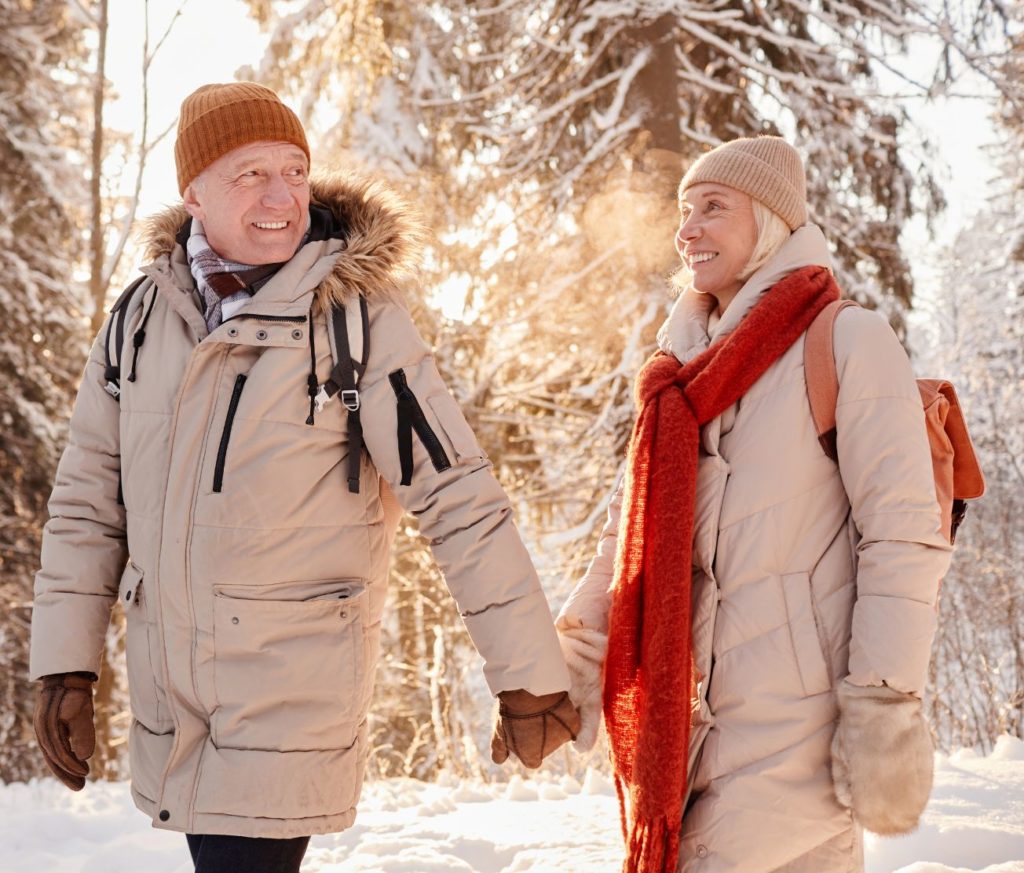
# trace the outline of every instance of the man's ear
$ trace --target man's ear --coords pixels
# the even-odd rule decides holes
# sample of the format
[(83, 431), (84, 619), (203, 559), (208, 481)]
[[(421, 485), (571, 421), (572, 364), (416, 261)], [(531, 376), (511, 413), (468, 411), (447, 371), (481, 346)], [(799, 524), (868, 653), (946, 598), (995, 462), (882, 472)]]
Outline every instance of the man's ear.
[(193, 184), (189, 184), (183, 193), (183, 199), (184, 205), (189, 214), (200, 221), (204, 221), (204, 211), (200, 201), (197, 196), (196, 186)]

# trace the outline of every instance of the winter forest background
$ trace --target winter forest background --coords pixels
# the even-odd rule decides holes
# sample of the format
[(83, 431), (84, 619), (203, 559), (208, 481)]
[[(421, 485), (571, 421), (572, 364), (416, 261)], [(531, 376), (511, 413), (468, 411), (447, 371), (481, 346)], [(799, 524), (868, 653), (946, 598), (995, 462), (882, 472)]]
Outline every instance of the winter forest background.
[[(154, 159), (170, 173), (174, 115), (182, 97), (204, 81), (253, 78), (279, 90), (307, 124), (316, 165), (380, 173), (421, 209), (434, 235), (411, 299), (419, 326), (517, 506), (518, 519), (555, 609), (580, 577), (594, 547), (632, 423), (630, 384), (670, 304), (676, 185), (685, 165), (709, 146), (741, 134), (782, 133), (799, 146), (807, 164), (812, 217), (827, 231), (846, 293), (884, 312), (907, 343), (919, 374), (952, 377), (961, 393), (988, 480), (988, 495), (971, 507), (943, 593), (929, 704), (939, 747), (990, 749), (1001, 732), (1024, 737), (1024, 287), (1024, 3), (1001, 0), (427, 0), (415, 4), (390, 0), (131, 0), (0, 0), (0, 523), (0, 780), (11, 782), (44, 774), (32, 733), (26, 657), (32, 586), (46, 502), (85, 354), (106, 307), (131, 277), (138, 257), (130, 232), (148, 202)], [(371, 773), (381, 775), (493, 777), (485, 756), (490, 706), (469, 640), (410, 517), (399, 535), (377, 698)], [(127, 703), (122, 673), (123, 621), (115, 611), (98, 693), (100, 742), (92, 772), (123, 778)], [(992, 125), (991, 142), (971, 158), (986, 181), (970, 213), (948, 199), (966, 165), (948, 167), (948, 142), (980, 106)], [(212, 30), (227, 57), (250, 31), (253, 47), (236, 68), (217, 68), (215, 55), (186, 49)], [(132, 92), (135, 122), (119, 127), (109, 118), (123, 90)], [(113, 55), (132, 57), (134, 72), (111, 79)], [(605, 760), (600, 748), (588, 760), (560, 759), (571, 772)], [(139, 27), (116, 30), (128, 14)]]

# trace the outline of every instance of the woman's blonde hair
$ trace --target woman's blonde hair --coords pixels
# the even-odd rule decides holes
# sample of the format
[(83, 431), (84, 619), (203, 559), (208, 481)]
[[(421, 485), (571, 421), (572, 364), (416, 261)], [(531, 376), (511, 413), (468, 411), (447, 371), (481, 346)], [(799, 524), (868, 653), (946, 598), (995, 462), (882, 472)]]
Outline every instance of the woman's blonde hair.
[(772, 258), (791, 235), (791, 230), (784, 220), (760, 201), (752, 198), (752, 204), (756, 230), (756, 237), (754, 249), (748, 262), (738, 277), (745, 281)]
[[(790, 228), (780, 216), (757, 199), (751, 198), (756, 233), (754, 249), (749, 260), (739, 274), (739, 278), (744, 281), (772, 258), (791, 234)], [(692, 282), (692, 272), (684, 263), (669, 279), (676, 293), (681, 293)]]

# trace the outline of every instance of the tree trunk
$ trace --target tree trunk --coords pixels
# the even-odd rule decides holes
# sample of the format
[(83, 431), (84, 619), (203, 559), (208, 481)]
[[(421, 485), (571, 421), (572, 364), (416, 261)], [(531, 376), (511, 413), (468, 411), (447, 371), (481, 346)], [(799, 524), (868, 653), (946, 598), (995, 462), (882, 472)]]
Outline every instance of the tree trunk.
[(98, 0), (97, 26), (98, 34), (97, 65), (93, 87), (93, 125), (91, 151), (90, 201), (91, 205), (89, 258), (90, 268), (89, 295), (94, 305), (92, 317), (92, 334), (96, 335), (103, 323), (107, 285), (104, 279), (105, 240), (101, 183), (104, 145), (103, 109), (105, 96), (105, 65), (108, 24), (108, 0)]
[(637, 75), (630, 90), (631, 104), (642, 103), (645, 108), (645, 128), (650, 134), (649, 148), (679, 152), (681, 135), (679, 95), (675, 49), (675, 14), (666, 14), (655, 20), (627, 32), (627, 43), (632, 48), (650, 47), (652, 53), (649, 61)]
[[(90, 269), (89, 294), (94, 306), (91, 322), (92, 334), (98, 333), (104, 320), (107, 283), (104, 278), (105, 240), (102, 189), (102, 166), (104, 151), (104, 135), (103, 112), (105, 97), (105, 67), (108, 24), (108, 0), (98, 0), (97, 17), (98, 46), (97, 63), (93, 85), (93, 124), (91, 150), (90, 202), (91, 206), (89, 258)], [(94, 703), (97, 744), (93, 762), (93, 773), (100, 778), (117, 779), (116, 752), (111, 745), (112, 735), (111, 719), (115, 716), (115, 667), (110, 658), (110, 643), (104, 646), (102, 670), (95, 688)]]

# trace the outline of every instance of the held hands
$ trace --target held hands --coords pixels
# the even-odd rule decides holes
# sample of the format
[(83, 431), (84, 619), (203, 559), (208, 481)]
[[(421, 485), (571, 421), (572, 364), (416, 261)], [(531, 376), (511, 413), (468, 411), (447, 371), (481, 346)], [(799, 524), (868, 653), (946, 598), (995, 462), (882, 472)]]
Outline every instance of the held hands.
[(567, 742), (575, 739), (580, 727), (580, 717), (567, 692), (536, 696), (524, 690), (499, 692), (499, 710), (491, 745), (491, 760), (502, 765), (512, 752), (527, 768), (538, 768), (543, 759)]
[(38, 691), (34, 719), (34, 727), (38, 743), (49, 768), (68, 788), (77, 791), (83, 789), (89, 769), (87, 761), (93, 754), (95, 747), (95, 731), (93, 717), (92, 686), (96, 677), (90, 673), (61, 673), (42, 677)]
[(594, 747), (603, 717), (602, 706), (602, 673), (608, 645), (607, 634), (594, 629), (580, 628), (559, 629), (558, 634), (560, 644), (570, 675), (571, 685), (569, 692), (572, 701), (577, 707), (582, 721), (574, 741), (574, 748), (580, 752), (588, 752)]

